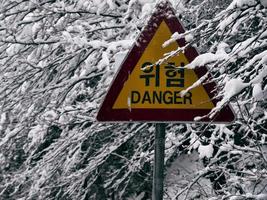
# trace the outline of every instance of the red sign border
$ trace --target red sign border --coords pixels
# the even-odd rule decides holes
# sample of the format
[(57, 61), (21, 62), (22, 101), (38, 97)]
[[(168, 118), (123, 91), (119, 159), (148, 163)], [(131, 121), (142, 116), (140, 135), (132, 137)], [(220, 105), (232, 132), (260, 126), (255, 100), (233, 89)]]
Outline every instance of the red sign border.
[[(194, 118), (198, 116), (206, 116), (210, 111), (210, 109), (130, 109), (112, 109), (117, 97), (122, 89), (125, 81), (127, 81), (129, 75), (133, 70), (146, 48), (149, 44), (162, 21), (164, 20), (172, 33), (178, 32), (179, 33), (184, 33), (185, 31), (181, 23), (175, 15), (175, 13), (169, 2), (165, 1), (158, 4), (155, 11), (142, 31), (120, 68), (100, 108), (97, 117), (98, 121), (109, 122), (130, 122), (134, 121), (145, 122), (195, 122), (217, 122), (224, 123), (231, 122), (236, 118), (229, 104), (226, 106), (212, 119), (206, 117), (199, 121), (194, 121)], [(215, 82), (211, 82), (203, 86), (215, 106), (219, 100), (215, 98), (215, 94), (211, 92), (216, 86)], [(191, 62), (199, 55), (195, 48), (190, 47), (185, 50), (185, 55), (189, 62)], [(208, 72), (207, 67), (203, 66), (194, 70), (198, 78), (200, 78)], [(179, 46), (182, 47), (186, 45), (185, 38), (177, 40)]]

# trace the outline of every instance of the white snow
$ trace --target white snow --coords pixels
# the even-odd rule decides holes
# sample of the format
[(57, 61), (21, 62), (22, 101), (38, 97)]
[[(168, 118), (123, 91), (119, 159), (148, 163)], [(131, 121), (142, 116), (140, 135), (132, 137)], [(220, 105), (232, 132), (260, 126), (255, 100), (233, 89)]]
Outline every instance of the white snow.
[(252, 6), (258, 3), (254, 0), (233, 0), (233, 1), (228, 7), (226, 10), (234, 10), (232, 9), (240, 8), (246, 6)]
[(86, 108), (96, 108), (97, 106), (97, 105), (96, 101), (89, 101), (91, 102), (86, 102), (85, 106), (86, 104)]
[(83, 47), (86, 43), (87, 45), (87, 41), (86, 37), (78, 36), (76, 36), (72, 38), (73, 45), (74, 44), (78, 46), (79, 47)]
[(129, 51), (121, 51), (123, 52), (119, 52), (117, 53), (113, 56), (115, 61), (114, 64), (115, 69), (118, 69), (121, 65), (124, 59), (128, 52)]
[(204, 53), (206, 54), (202, 54), (195, 58), (192, 62), (185, 66), (185, 68), (190, 69), (194, 69), (198, 67), (203, 66), (210, 63), (223, 60), (228, 60), (229, 56), (225, 53), (220, 53), (216, 54), (210, 53)]
[(62, 34), (62, 36), (65, 42), (70, 43), (72, 42), (72, 37), (68, 31), (63, 31)]
[(29, 85), (29, 82), (25, 81), (24, 81), (20, 88), (20, 92), (23, 93), (25, 93)]
[(266, 94), (266, 91), (263, 91), (261, 85), (261, 83), (258, 83), (254, 85), (252, 93), (254, 99), (258, 101), (263, 100), (266, 96), (267, 92)]
[(186, 35), (185, 36), (185, 40), (187, 43), (191, 43), (189, 42), (193, 41), (194, 38), (192, 34), (188, 34)]
[(171, 141), (172, 144), (177, 144), (178, 146), (179, 142), (179, 138), (176, 136), (174, 132), (169, 132), (166, 136), (167, 139)]
[(265, 7), (267, 7), (267, 0), (260, 0), (261, 4)]
[(58, 115), (54, 110), (48, 110), (50, 111), (46, 111), (43, 115), (43, 118), (48, 121), (53, 121), (57, 119), (58, 119), (59, 116)]
[(149, 3), (154, 3), (155, 0), (138, 0), (139, 4), (144, 5), (148, 4)]
[[(261, 194), (255, 195), (250, 193), (246, 193), (244, 198), (249, 199), (262, 200), (266, 200), (267, 198), (267, 194)], [(234, 196), (233, 196), (228, 199), (230, 200), (240, 200), (240, 196), (238, 195)]]
[(6, 160), (5, 156), (1, 153), (0, 154), (0, 170), (3, 165), (4, 167), (4, 163), (6, 162)]
[(217, 45), (217, 49), (216, 54), (221, 54), (219, 55), (223, 54), (227, 54), (226, 53), (231, 51), (229, 45), (225, 42), (221, 42)]
[(224, 94), (223, 96), (224, 96), (223, 98), (228, 100), (235, 95), (242, 91), (245, 87), (249, 86), (249, 83), (244, 83), (242, 79), (241, 78), (237, 78), (235, 79), (231, 79), (228, 81), (227, 81), (223, 90)]
[(108, 5), (111, 10), (112, 8), (112, 10), (116, 8), (115, 3), (114, 4), (113, 0), (106, 0), (107, 4)]
[(165, 147), (165, 149), (167, 149), (171, 148), (173, 144), (172, 145), (172, 141), (168, 138), (166, 138)]
[(41, 68), (44, 68), (46, 65), (46, 60), (42, 60), (38, 62), (37, 66)]
[(32, 32), (32, 35), (34, 35), (38, 33), (38, 31), (40, 31), (42, 27), (41, 23), (37, 23), (39, 22), (33, 24), (31, 32)]
[(231, 98), (239, 93), (246, 87), (250, 85), (249, 83), (244, 83), (242, 79), (241, 78), (238, 78), (234, 79), (230, 79), (228, 82), (227, 80), (224, 88), (223, 91), (223, 96), (222, 100), (218, 102), (216, 106), (211, 110), (210, 118), (211, 118), (227, 103)]
[(206, 157), (207, 158), (211, 158), (214, 151), (213, 145), (211, 144), (207, 145), (203, 145), (201, 143), (198, 149), (200, 159), (202, 159)]
[(194, 121), (199, 121), (203, 118), (200, 116), (196, 116), (198, 117), (194, 117)]
[(147, 15), (149, 15), (152, 11), (154, 7), (155, 6), (151, 3), (148, 3), (144, 4), (144, 5), (142, 9), (142, 13), (141, 18), (143, 18)]
[(234, 132), (229, 129), (228, 128), (224, 126), (223, 129), (223, 133), (227, 134), (229, 136), (233, 136), (234, 134)]
[(13, 130), (8, 132), (5, 136), (5, 137), (0, 140), (0, 146), (2, 146), (4, 144), (10, 139), (18, 134), (23, 128), (24, 127), (18, 127), (14, 129)]
[(200, 146), (200, 142), (197, 135), (194, 133), (193, 132), (191, 136), (190, 145), (191, 145), (190, 150), (192, 149), (196, 149)]
[(93, 2), (97, 9), (97, 14), (99, 14), (103, 12), (106, 4), (108, 2), (101, 0), (93, 0)]
[(139, 195), (127, 198), (127, 200), (142, 200), (144, 198), (145, 194), (145, 192), (141, 192)]
[[(239, 73), (240, 73), (248, 69), (249, 67), (257, 65), (256, 66), (263, 64), (267, 64), (267, 50), (264, 51), (256, 55), (246, 63), (244, 67), (241, 68), (241, 69), (236, 72)], [(257, 64), (255, 63), (258, 62)]]
[(220, 29), (218, 30), (223, 30), (228, 26), (234, 22), (239, 16), (239, 12), (235, 12), (233, 13), (228, 17), (221, 21), (217, 27)]
[[(267, 30), (266, 30), (261, 34), (259, 39), (263, 39), (263, 38), (267, 37)], [(266, 9), (265, 8), (265, 10), (266, 10)]]
[(180, 39), (184, 38), (187, 43), (191, 42), (192, 41), (194, 37), (193, 36), (190, 32), (181, 33), (175, 32), (171, 37), (171, 38), (163, 43), (162, 47), (164, 48), (168, 46), (172, 43)]
[(135, 40), (119, 40), (121, 41), (117, 41), (108, 43), (107, 53), (108, 52), (114, 51), (119, 47), (121, 47), (125, 49), (128, 49), (133, 45), (134, 41)]
[(254, 84), (261, 83), (263, 80), (267, 75), (267, 65), (266, 64), (262, 65), (264, 66), (262, 70), (258, 72), (260, 73), (249, 82), (252, 84)]
[(5, 112), (1, 114), (0, 119), (0, 124), (4, 124), (6, 122), (7, 118), (7, 116)]
[(27, 149), (23, 149), (27, 151), (28, 150), (34, 145), (39, 142), (43, 139), (46, 131), (46, 127), (44, 127), (40, 125), (38, 125), (34, 126), (30, 131), (29, 130), (28, 137), (31, 141), (31, 143), (29, 144)]
[(10, 56), (11, 56), (18, 53), (22, 47), (22, 45), (18, 44), (12, 44), (6, 49), (6, 53)]
[(27, 61), (31, 63), (31, 62), (35, 62), (36, 60), (37, 55), (36, 57), (36, 51), (32, 51), (27, 57)]
[(233, 148), (232, 144), (228, 143), (226, 144), (222, 144), (220, 147), (220, 151), (229, 151), (233, 149)]
[(63, 125), (68, 123), (69, 122), (69, 118), (66, 114), (62, 114), (62, 116), (61, 114), (58, 120), (58, 123)]
[(28, 109), (27, 113), (26, 114), (27, 117), (31, 116), (33, 113), (35, 108), (35, 104), (32, 104)]
[(27, 22), (28, 20), (29, 22), (35, 19), (36, 17), (34, 13), (30, 13), (26, 15), (23, 20), (23, 21)]
[(102, 58), (97, 66), (97, 68), (101, 70), (103, 67), (108, 66), (109, 66), (110, 62), (109, 61), (108, 53), (107, 52), (103, 52), (102, 54)]
[(103, 64), (108, 65), (110, 64), (108, 54), (107, 52), (103, 52), (102, 54), (102, 58)]
[(97, 49), (103, 47), (107, 47), (107, 42), (100, 40), (92, 40), (94, 41), (90, 41), (87, 43), (90, 47), (91, 46), (95, 49)]
[[(198, 152), (194, 151), (190, 154), (182, 154), (177, 157), (166, 170), (166, 176), (164, 180), (165, 191), (168, 196), (166, 195), (164, 199), (174, 199), (174, 197), (187, 186), (193, 181), (197, 173), (203, 171), (204, 166), (202, 162), (199, 162), (199, 157)], [(175, 199), (179, 200), (188, 199), (197, 199), (194, 194), (199, 194), (200, 190), (202, 193), (202, 191), (206, 193), (207, 194), (211, 194), (211, 188), (212, 188), (211, 184), (209, 180), (203, 177), (203, 178), (199, 179), (197, 182), (191, 189), (187, 197), (186, 192), (185, 192), (180, 195), (179, 198), (175, 198)]]
[(150, 126), (148, 129), (149, 133), (154, 133), (155, 129), (155, 127), (154, 126)]
[(184, 38), (184, 34), (180, 34), (177, 32), (175, 32), (171, 37), (171, 38), (163, 43), (162, 47), (164, 48), (171, 44), (172, 43), (179, 39)]
[(202, 84), (202, 82), (208, 78), (208, 73), (207, 73), (199, 79), (189, 87), (184, 90), (183, 89), (180, 93), (180, 96), (183, 97), (191, 90), (194, 88), (195, 88)]
[[(233, 48), (232, 52), (237, 52), (237, 55), (240, 57), (245, 56), (251, 49), (253, 44), (254, 46), (255, 44), (255, 40), (258, 38), (254, 37), (251, 37), (244, 41), (236, 44)], [(255, 49), (255, 46), (254, 47)]]

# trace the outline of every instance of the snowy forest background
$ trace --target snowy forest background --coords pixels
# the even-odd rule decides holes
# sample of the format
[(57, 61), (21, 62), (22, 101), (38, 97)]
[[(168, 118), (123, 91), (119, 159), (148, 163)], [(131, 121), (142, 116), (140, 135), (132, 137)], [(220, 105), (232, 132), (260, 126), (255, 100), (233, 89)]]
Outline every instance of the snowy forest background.
[[(150, 0), (0, 0), (0, 7), (0, 187), (0, 199), (14, 200), (61, 199), (67, 200), (88, 199), (102, 200), (107, 199), (151, 199), (154, 129), (153, 124), (132, 123), (128, 124), (104, 124), (96, 122), (95, 116), (117, 69), (151, 14), (157, 1)], [(180, 36), (190, 38), (189, 43), (197, 48), (201, 54), (195, 62), (207, 65), (218, 86), (218, 95), (223, 99), (216, 107), (217, 111), (224, 105), (231, 102), (237, 116), (236, 120), (232, 125), (170, 124), (167, 127), (165, 158), (166, 173), (164, 199), (245, 200), (267, 200), (267, 194), (267, 53), (267, 0), (171, 0), (173, 7), (188, 31), (183, 35), (174, 35), (172, 39)]]

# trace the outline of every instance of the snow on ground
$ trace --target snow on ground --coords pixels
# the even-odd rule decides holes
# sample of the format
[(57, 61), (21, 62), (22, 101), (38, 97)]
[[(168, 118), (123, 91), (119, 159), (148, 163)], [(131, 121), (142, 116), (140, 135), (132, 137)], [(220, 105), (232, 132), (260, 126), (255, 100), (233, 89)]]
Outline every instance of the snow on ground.
[[(170, 167), (167, 168), (166, 176), (164, 181), (165, 193), (164, 199), (170, 199), (173, 197), (191, 182), (194, 178), (195, 173), (204, 169), (204, 167), (202, 163), (199, 159), (199, 154), (195, 151), (191, 154), (187, 154), (179, 155), (176, 160), (172, 163)], [(188, 199), (196, 197), (199, 194), (208, 193), (208, 194), (212, 192), (211, 188), (212, 188), (211, 184), (209, 180), (204, 178), (199, 180), (197, 184), (193, 187), (189, 194), (189, 195)], [(178, 200), (182, 200), (185, 196), (185, 192), (182, 195), (178, 197)]]
[(261, 4), (265, 7), (267, 7), (267, 0), (260, 0)]

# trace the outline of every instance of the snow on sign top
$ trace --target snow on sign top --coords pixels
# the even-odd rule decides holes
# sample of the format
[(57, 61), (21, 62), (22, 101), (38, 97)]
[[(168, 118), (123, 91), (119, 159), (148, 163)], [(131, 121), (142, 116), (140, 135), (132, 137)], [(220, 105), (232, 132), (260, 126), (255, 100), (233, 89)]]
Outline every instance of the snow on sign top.
[[(97, 116), (97, 121), (148, 121), (161, 122), (171, 121), (176, 122), (180, 121), (185, 122), (192, 122), (200, 116), (204, 116), (208, 114), (218, 101), (213, 97), (216, 95), (211, 92), (215, 87), (215, 83), (209, 83), (205, 85), (200, 84), (181, 96), (181, 92), (184, 91), (206, 74), (207, 70), (204, 66), (196, 69), (184, 69), (180, 67), (192, 62), (198, 55), (197, 51), (192, 47), (186, 48), (185, 52), (177, 55), (160, 64), (157, 64), (160, 59), (164, 57), (165, 54), (185, 45), (185, 39), (181, 38), (164, 48), (161, 46), (165, 41), (169, 40), (175, 32), (182, 33), (185, 31), (177, 17), (168, 1), (164, 1), (157, 5), (156, 9), (149, 21), (142, 31), (133, 47), (122, 64), (102, 104)], [(226, 106), (212, 119), (206, 117), (201, 118), (201, 122), (230, 122), (234, 120), (234, 115), (230, 107)]]

